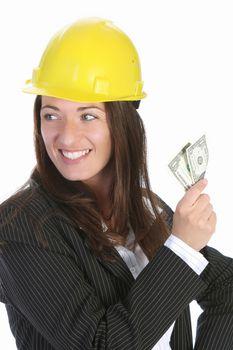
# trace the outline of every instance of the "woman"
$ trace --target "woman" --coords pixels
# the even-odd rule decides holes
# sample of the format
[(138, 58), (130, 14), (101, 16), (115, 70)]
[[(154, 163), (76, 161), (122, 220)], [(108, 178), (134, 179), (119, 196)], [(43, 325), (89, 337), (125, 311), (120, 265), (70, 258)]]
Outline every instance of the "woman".
[(157, 196), (151, 192), (147, 171), (146, 156), (146, 142), (143, 123), (137, 111), (141, 99), (145, 97), (142, 87), (139, 58), (134, 46), (127, 36), (110, 22), (99, 19), (88, 19), (75, 22), (58, 32), (50, 41), (41, 59), (40, 66), (33, 71), (33, 76), (24, 91), (37, 95), (34, 108), (35, 144), (37, 164), (27, 184), (17, 193), (2, 204), (0, 211), (0, 282), (0, 299), (6, 304), (11, 330), (16, 339), (18, 349), (89, 349), (132, 350), (167, 349), (188, 350), (193, 348), (189, 309), (189, 303), (196, 299), (204, 310), (199, 320), (195, 349), (233, 349), (233, 261), (207, 245), (215, 229), (216, 217), (208, 196), (202, 193), (208, 181), (202, 180), (189, 189), (178, 204), (175, 213)]

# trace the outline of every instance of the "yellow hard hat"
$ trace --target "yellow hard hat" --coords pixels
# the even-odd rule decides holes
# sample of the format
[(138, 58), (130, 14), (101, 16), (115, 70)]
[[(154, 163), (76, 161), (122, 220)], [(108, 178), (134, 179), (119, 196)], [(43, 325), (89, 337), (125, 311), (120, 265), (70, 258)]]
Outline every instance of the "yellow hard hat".
[(32, 79), (26, 81), (26, 85), (23, 91), (32, 94), (49, 96), (81, 102), (94, 102), (117, 101), (130, 100), (128, 101), (140, 100), (147, 95), (142, 91), (143, 85), (138, 54), (132, 42), (127, 35), (109, 21), (97, 18), (90, 18), (77, 21), (67, 26), (56, 33), (49, 42), (42, 56), (39, 66), (33, 70)]

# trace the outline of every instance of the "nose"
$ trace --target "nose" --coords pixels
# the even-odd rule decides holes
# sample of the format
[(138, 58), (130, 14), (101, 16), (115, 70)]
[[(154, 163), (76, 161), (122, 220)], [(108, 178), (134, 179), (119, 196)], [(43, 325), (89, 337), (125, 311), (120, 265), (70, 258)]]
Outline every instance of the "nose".
[(65, 147), (63, 148), (70, 148), (75, 147), (80, 139), (83, 137), (83, 132), (82, 128), (73, 121), (65, 121), (60, 131), (59, 136), (59, 143)]

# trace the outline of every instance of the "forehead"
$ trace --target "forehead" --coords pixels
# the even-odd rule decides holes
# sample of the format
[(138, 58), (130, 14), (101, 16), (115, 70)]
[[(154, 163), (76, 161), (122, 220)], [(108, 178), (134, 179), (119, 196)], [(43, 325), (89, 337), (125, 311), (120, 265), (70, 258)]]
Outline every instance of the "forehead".
[(71, 101), (54, 97), (46, 96), (41, 96), (41, 108), (45, 107), (46, 106), (56, 107), (60, 110), (65, 109), (75, 110), (80, 109), (80, 110), (86, 108), (97, 108), (103, 111), (105, 111), (105, 106), (104, 102), (96, 102), (92, 103), (86, 102), (81, 102)]

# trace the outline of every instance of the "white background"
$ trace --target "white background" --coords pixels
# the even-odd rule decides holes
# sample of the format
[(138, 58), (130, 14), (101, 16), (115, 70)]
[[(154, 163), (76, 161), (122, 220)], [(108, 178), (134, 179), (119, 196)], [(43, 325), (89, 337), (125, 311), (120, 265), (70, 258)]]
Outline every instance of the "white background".
[[(232, 236), (231, 203), (233, 193), (232, 186), (232, 157), (233, 77), (233, 9), (231, 0), (187, 0), (121, 1), (88, 0), (44, 1), (27, 0), (16, 1), (8, 0), (0, 10), (1, 60), (0, 68), (1, 86), (0, 141), (1, 159), (0, 203), (27, 180), (35, 163), (32, 133), (32, 109), (34, 97), (20, 92), (25, 80), (31, 77), (32, 69), (38, 65), (40, 57), (50, 37), (63, 26), (82, 17), (98, 16), (110, 19), (130, 36), (137, 48), (141, 59), (143, 78), (148, 96), (142, 103), (139, 111), (145, 122), (148, 139), (148, 160), (152, 188), (174, 209), (184, 192), (181, 186), (169, 170), (167, 164), (188, 141), (193, 142), (205, 133), (207, 138), (210, 156), (207, 174), (209, 184), (206, 190), (210, 195), (218, 217), (217, 231), (209, 243), (227, 255), (233, 256)], [(4, 306), (0, 304), (0, 349), (15, 349), (14, 340), (10, 332)], [(194, 301), (191, 306), (194, 331), (197, 317), (201, 311)]]

